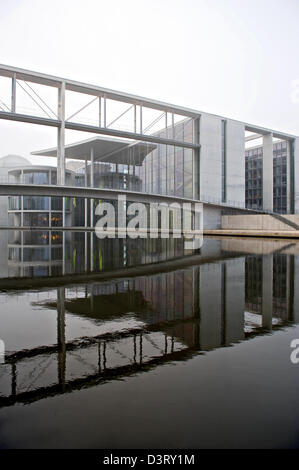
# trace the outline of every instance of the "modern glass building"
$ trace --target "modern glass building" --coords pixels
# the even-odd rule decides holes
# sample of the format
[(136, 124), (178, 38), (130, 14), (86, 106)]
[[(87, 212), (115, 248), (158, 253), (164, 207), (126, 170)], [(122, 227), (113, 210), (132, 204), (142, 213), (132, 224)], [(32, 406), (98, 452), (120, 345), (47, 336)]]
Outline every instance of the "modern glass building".
[[(195, 179), (193, 161), (193, 149), (187, 147), (161, 144), (158, 140), (172, 134), (175, 138), (190, 144), (193, 140), (194, 125), (192, 119), (185, 119), (152, 135), (157, 139), (157, 143), (139, 142), (117, 138), (97, 137), (70, 145), (65, 148), (67, 158), (81, 160), (83, 166), (76, 171), (75, 184), (79, 186), (93, 187), (101, 189), (117, 189), (189, 198), (193, 198), (195, 190)], [(57, 148), (33, 152), (34, 155), (53, 157), (57, 157)]]
[[(8, 196), (8, 225), (14, 227), (62, 227), (65, 223), (70, 225), (71, 211), (71, 201), (69, 197), (27, 196)], [(16, 184), (53, 185), (57, 184), (57, 169), (53, 167), (39, 166), (31, 166), (19, 167), (8, 170), (8, 177), (9, 181)], [(67, 170), (67, 181), (70, 185), (74, 180), (74, 176), (71, 171)]]
[[(246, 177), (245, 181), (246, 207), (261, 210), (263, 209), (263, 146), (259, 146), (254, 148), (246, 150), (245, 157), (245, 172)], [(273, 208), (274, 212), (284, 214), (288, 213), (287, 206), (287, 142), (282, 141), (273, 143)]]
[[(180, 106), (76, 81), (10, 66), (0, 65), (0, 75), (7, 84), (7, 101), (11, 106), (0, 112), (3, 119), (51, 127), (57, 131), (57, 145), (53, 148), (35, 151), (31, 154), (41, 157), (52, 157), (56, 160), (51, 170), (37, 166), (33, 172), (25, 168), (15, 171), (12, 166), (9, 176), (15, 178), (16, 183), (22, 178), (25, 186), (24, 191), (29, 199), (8, 187), (9, 195), (21, 196), (10, 201), (8, 210), (11, 223), (17, 226), (23, 224), (53, 227), (68, 225), (95, 226), (95, 202), (111, 197), (111, 193), (102, 190), (113, 190), (114, 194), (128, 192), (127, 200), (134, 202), (157, 199), (181, 203), (186, 198), (193, 206), (198, 200), (204, 204), (204, 228), (220, 228), (222, 214), (238, 209), (295, 214), (299, 214), (299, 136)], [(28, 93), (34, 107), (24, 113), (17, 98), (17, 83), (31, 83)], [(42, 98), (40, 105), (36, 106), (37, 92), (33, 89), (37, 84), (41, 90), (54, 89), (57, 93), (52, 104), (53, 113), (49, 117), (47, 98)], [(88, 139), (66, 144), (69, 131), (85, 132), (92, 136)], [(43, 194), (42, 185), (55, 186), (57, 197), (62, 197), (62, 203), (52, 198), (55, 193), (53, 189), (47, 189), (49, 196)], [(67, 168), (70, 160), (82, 163), (72, 173)], [(78, 94), (85, 103), (81, 108), (76, 105)], [(33, 199), (30, 195), (29, 187), (35, 188)], [(263, 144), (249, 147), (254, 141)], [(0, 177), (2, 172), (0, 160)]]

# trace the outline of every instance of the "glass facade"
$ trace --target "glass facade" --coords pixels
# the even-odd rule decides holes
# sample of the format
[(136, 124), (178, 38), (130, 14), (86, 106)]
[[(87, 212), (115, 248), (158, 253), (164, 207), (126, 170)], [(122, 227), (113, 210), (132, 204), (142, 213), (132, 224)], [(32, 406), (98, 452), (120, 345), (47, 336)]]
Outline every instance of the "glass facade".
[[(245, 272), (246, 276), (245, 289), (245, 306), (247, 311), (258, 314), (262, 314), (263, 274), (263, 255), (254, 255), (256, 256), (246, 257), (245, 262)], [(287, 281), (288, 271), (287, 258), (280, 253), (275, 253), (273, 256), (273, 292), (272, 303), (273, 315), (277, 318), (287, 319), (288, 306), (287, 297)]]
[(8, 199), (8, 210), (21, 210), (21, 197), (19, 196), (10, 196)]
[[(114, 160), (116, 163), (99, 161), (94, 161), (94, 186), (98, 188), (118, 189), (190, 198), (193, 198), (193, 149), (164, 144), (141, 142), (133, 142), (132, 145), (127, 145), (122, 149), (114, 153), (110, 160)], [(173, 133), (176, 139), (185, 142), (192, 142), (193, 136), (193, 121), (189, 119), (154, 134), (158, 138), (171, 138)], [(80, 169), (75, 176), (75, 183), (81, 186), (85, 185), (85, 179)], [(87, 184), (90, 185), (91, 179), (91, 166), (88, 164), (87, 175)]]
[(41, 196), (43, 197), (24, 196), (23, 199), (23, 209), (26, 210), (49, 210), (50, 205), (49, 202), (50, 197)]
[(60, 261), (62, 258), (62, 247), (52, 247), (46, 246), (44, 247), (9, 247), (8, 256), (9, 261), (20, 262), (41, 262)]
[(51, 210), (62, 211), (63, 209), (63, 205), (62, 198), (60, 197), (52, 197), (51, 200)]
[(275, 212), (282, 213), (287, 213), (287, 142), (280, 142), (275, 144), (273, 149), (274, 153), (273, 168), (273, 207)]
[(49, 213), (35, 212), (29, 213), (25, 212), (23, 215), (23, 225), (26, 226), (31, 227), (29, 226), (36, 227), (49, 227)]
[(21, 213), (8, 213), (8, 224), (10, 227), (14, 227), (14, 226), (18, 227), (21, 226)]
[(149, 153), (146, 157), (141, 167), (137, 167), (136, 171), (141, 183), (142, 192), (190, 198), (193, 198), (193, 150), (186, 148), (162, 145), (158, 145), (156, 149)]
[[(63, 204), (63, 197), (33, 196), (8, 196), (8, 210), (11, 211), (8, 216), (8, 221), (10, 226), (32, 226), (49, 227), (49, 223), (55, 227), (62, 226), (63, 216), (62, 218)], [(57, 177), (57, 170), (50, 168), (43, 170), (37, 169), (13, 170), (12, 174), (17, 182), (22, 181), (27, 184), (35, 184), (39, 185), (51, 183), (55, 185)], [(70, 212), (70, 198), (65, 197), (65, 211)], [(67, 172), (68, 179), (71, 176), (70, 172)]]
[(63, 214), (61, 212), (59, 213), (52, 212), (51, 215), (51, 226), (54, 227), (62, 227), (63, 223)]
[(45, 184), (49, 184), (49, 171), (24, 171), (23, 179), (25, 184), (35, 184), (40, 185)]
[[(263, 148), (261, 146), (246, 151), (245, 160), (245, 191), (246, 207), (261, 210), (263, 207), (263, 196), (262, 192), (263, 176)], [(273, 146), (273, 211), (282, 214), (287, 213), (287, 143), (283, 141), (281, 142), (275, 142)]]
[[(66, 171), (66, 185), (91, 186), (102, 189), (116, 189), (189, 198), (193, 198), (194, 151), (192, 147), (159, 143), (160, 139), (172, 139), (187, 145), (194, 142), (194, 126), (193, 119), (174, 116), (170, 113), (164, 113), (165, 128), (155, 131), (154, 127), (143, 128), (144, 133), (149, 134), (159, 142), (148, 142), (131, 140), (122, 141), (114, 140), (112, 147), (109, 141), (108, 149), (114, 148), (113, 152), (104, 154), (107, 143), (104, 138), (101, 156), (94, 155), (93, 173), (90, 160), (86, 168), (86, 176), (84, 165), (76, 171)], [(25, 196), (21, 197), (9, 197), (9, 209), (16, 212), (10, 215), (10, 226), (62, 227), (63, 223), (63, 210), (65, 210), (65, 225), (81, 226), (92, 223), (89, 200), (87, 206), (88, 212), (85, 217), (85, 203), (84, 198), (80, 198), (37, 196)], [(57, 184), (57, 170), (45, 167), (45, 170), (38, 168), (13, 170), (12, 174), (18, 182), (22, 181), (26, 184), (34, 185)]]
[(246, 151), (245, 162), (245, 195), (246, 207), (261, 210), (263, 206), (262, 182), (263, 178), (263, 151), (262, 147), (251, 149)]

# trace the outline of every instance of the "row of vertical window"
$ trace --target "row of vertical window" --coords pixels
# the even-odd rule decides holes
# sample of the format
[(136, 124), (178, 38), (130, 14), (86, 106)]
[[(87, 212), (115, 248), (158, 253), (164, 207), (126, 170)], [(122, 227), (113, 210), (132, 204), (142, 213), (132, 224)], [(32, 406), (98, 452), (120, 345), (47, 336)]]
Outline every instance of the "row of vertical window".
[[(29, 213), (23, 212), (23, 226), (28, 227), (32, 226), (37, 227), (62, 227), (63, 221), (63, 216), (61, 212), (52, 212), (49, 218), (49, 213), (45, 213), (35, 212)], [(21, 214), (19, 213), (8, 213), (8, 222), (10, 226), (20, 227), (22, 223)]]

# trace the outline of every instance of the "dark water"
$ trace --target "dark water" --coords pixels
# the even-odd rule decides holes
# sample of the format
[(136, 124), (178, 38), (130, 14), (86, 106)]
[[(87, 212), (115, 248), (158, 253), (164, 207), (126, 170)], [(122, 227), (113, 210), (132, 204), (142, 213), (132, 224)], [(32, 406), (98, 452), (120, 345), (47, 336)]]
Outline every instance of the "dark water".
[(231, 448), (246, 447), (299, 448), (299, 365), (291, 362), (291, 342), (299, 337), (299, 243), (270, 240), (205, 238), (202, 248), (198, 252), (185, 251), (183, 240), (99, 240), (90, 233), (6, 232), (0, 231), (0, 338), (6, 345), (0, 368), (0, 447), (5, 448), (42, 448), (55, 447), (90, 448)]

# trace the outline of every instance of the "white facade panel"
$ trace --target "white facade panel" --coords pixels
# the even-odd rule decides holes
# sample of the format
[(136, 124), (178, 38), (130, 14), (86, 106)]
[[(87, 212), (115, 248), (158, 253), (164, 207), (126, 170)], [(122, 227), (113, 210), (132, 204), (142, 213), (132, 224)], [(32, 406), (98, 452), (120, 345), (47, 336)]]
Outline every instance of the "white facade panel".
[(227, 120), (226, 127), (226, 189), (227, 201), (230, 201), (245, 204), (245, 128), (244, 124), (235, 121)]
[(207, 114), (202, 114), (200, 122), (200, 142), (201, 146), (200, 155), (200, 195), (202, 199), (210, 200), (217, 199), (219, 202), (221, 199), (221, 178), (222, 174), (221, 163), (221, 118)]

